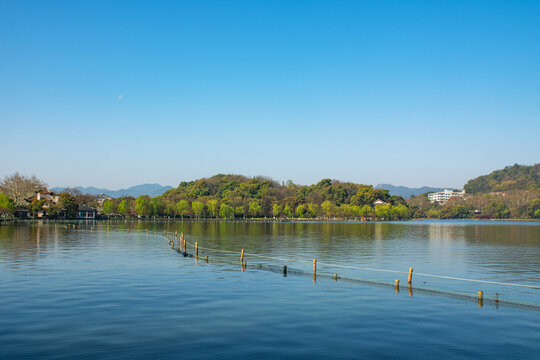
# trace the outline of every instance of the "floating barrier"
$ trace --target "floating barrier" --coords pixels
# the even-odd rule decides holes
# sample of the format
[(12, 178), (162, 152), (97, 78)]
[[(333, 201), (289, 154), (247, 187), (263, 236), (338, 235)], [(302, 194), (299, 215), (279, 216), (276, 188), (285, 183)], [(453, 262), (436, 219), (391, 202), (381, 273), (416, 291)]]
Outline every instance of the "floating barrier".
[[(213, 262), (234, 265), (233, 255), (240, 256), (240, 268), (243, 273), (247, 268), (247, 256), (267, 261), (270, 260), (283, 263), (280, 265), (270, 264), (266, 262), (251, 262), (250, 268), (257, 270), (263, 270), (280, 273), (284, 276), (293, 275), (303, 276), (312, 275), (314, 282), (319, 277), (347, 282), (389, 287), (393, 287), (398, 294), (401, 287), (399, 279), (394, 279), (393, 283), (389, 281), (373, 280), (347, 275), (338, 276), (336, 272), (323, 272), (318, 269), (318, 265), (327, 268), (339, 268), (355, 270), (407, 275), (407, 287), (409, 296), (413, 296), (412, 278), (414, 268), (410, 267), (408, 271), (385, 269), (322, 262), (316, 259), (308, 260), (286, 258), (249, 253), (244, 249), (234, 251), (200, 246), (198, 241), (192, 243), (186, 240), (183, 231), (178, 239), (178, 233), (170, 234), (165, 231), (163, 233), (147, 229), (143, 230), (148, 235), (161, 236), (166, 238), (173, 249), (185, 257), (199, 259), (199, 252), (205, 253), (204, 258), (205, 263)], [(491, 296), (486, 297), (483, 290), (479, 290), (475, 293), (421, 286), (414, 286), (414, 291), (439, 296), (468, 300), (475, 300), (481, 308), (486, 302), (498, 306), (503, 305), (540, 311), (540, 301), (532, 303), (499, 298), (500, 292), (493, 292)], [(530, 289), (532, 291), (540, 290), (540, 285), (533, 285), (458, 277), (414, 272), (415, 276), (425, 277), (479, 284), (486, 284)], [(299, 269), (288, 267), (290, 263), (307, 264), (312, 263), (313, 267), (312, 273)], [(68, 224), (69, 228), (75, 231), (82, 231), (89, 230), (93, 233), (98, 231), (95, 227), (78, 228), (73, 224)], [(126, 231), (131, 234), (132, 230), (128, 227), (127, 229), (117, 229), (111, 230), (117, 232)], [(187, 252), (187, 246), (193, 249), (193, 255)], [(106, 231), (107, 235), (110, 230), (108, 225)], [(206, 254), (214, 252), (213, 256)]]

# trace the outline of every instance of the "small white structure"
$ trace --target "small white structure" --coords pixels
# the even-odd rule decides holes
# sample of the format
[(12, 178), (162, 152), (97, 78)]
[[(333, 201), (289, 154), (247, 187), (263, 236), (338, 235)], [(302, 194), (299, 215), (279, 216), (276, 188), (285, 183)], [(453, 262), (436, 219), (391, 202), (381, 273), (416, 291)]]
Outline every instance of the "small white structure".
[(101, 193), (96, 196), (96, 199), (99, 206), (103, 206), (103, 203), (108, 200), (112, 200), (113, 198), (110, 196), (103, 193)]
[(25, 200), (29, 202), (30, 203), (35, 200), (39, 201), (41, 200), (45, 200), (50, 201), (56, 204), (59, 200), (59, 195), (50, 190), (45, 189), (38, 191), (37, 191), (34, 196)]
[(456, 190), (450, 190), (446, 189), (442, 192), (428, 193), (428, 197), (431, 202), (445, 202), (452, 197), (458, 196), (463, 198), (465, 194), (465, 190), (458, 191)]

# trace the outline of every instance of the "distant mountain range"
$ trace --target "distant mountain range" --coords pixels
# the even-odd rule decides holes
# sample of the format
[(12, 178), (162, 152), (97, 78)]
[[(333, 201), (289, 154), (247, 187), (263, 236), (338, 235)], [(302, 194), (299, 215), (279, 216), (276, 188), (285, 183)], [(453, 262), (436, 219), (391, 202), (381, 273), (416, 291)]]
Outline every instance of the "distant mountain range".
[[(164, 186), (157, 184), (143, 184), (130, 187), (126, 189), (114, 190), (107, 189), (103, 188), (89, 187), (75, 187), (80, 191), (85, 194), (97, 195), (98, 194), (103, 193), (112, 197), (115, 198), (126, 196), (130, 196), (137, 197), (141, 195), (148, 195), (152, 197), (158, 196), (162, 194), (166, 191), (173, 188), (170, 186)], [(62, 187), (55, 187), (50, 190), (57, 192), (61, 192), (65, 189)]]
[[(104, 188), (97, 188), (92, 186), (88, 187), (83, 187), (79, 186), (74, 188), (79, 190), (84, 194), (88, 194), (95, 195), (103, 193), (112, 197), (115, 198), (126, 196), (130, 196), (137, 197), (141, 195), (148, 195), (152, 197), (158, 196), (171, 189), (171, 186), (164, 186), (157, 184), (143, 184), (130, 187), (126, 189), (112, 190)], [(413, 188), (402, 186), (396, 186), (389, 184), (379, 184), (374, 187), (377, 188), (388, 189), (391, 195), (398, 195), (408, 199), (412, 195), (417, 195), (429, 192), (436, 192), (443, 191), (445, 188), (440, 188), (424, 186), (419, 188)], [(61, 192), (65, 189), (62, 187), (54, 187), (50, 190), (57, 192)]]
[(419, 195), (428, 192), (439, 192), (444, 190), (446, 188), (440, 188), (424, 186), (419, 188), (411, 188), (403, 186), (396, 186), (389, 184), (379, 184), (375, 186), (375, 188), (388, 189), (391, 195), (398, 195), (404, 198), (409, 198), (413, 195)]

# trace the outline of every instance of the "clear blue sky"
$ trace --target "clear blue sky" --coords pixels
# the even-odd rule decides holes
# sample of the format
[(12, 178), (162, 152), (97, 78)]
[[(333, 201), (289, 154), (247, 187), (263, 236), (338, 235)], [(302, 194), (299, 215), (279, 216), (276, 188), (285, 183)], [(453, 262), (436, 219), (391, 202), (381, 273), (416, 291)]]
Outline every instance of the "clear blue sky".
[(410, 186), (430, 185), (460, 187), (468, 179), (514, 163), (531, 164), (540, 161), (540, 1), (530, 1), (140, 1), (0, 1), (0, 177), (17, 172), (40, 177), (52, 186), (79, 185), (118, 188), (152, 181), (175, 186), (181, 181), (223, 173), (269, 176), (280, 181), (289, 179), (307, 185), (326, 177), (369, 184), (386, 183)]

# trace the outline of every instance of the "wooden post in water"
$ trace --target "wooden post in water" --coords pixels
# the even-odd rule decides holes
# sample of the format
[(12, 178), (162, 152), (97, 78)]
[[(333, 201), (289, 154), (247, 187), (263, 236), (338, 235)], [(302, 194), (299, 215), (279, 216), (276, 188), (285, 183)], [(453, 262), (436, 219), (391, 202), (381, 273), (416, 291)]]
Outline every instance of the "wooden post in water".
[(184, 238), (183, 245), (183, 255), (185, 256), (187, 255), (186, 246), (186, 241)]
[(287, 275), (287, 265), (284, 265), (283, 268), (283, 275)]
[(396, 279), (395, 282), (395, 287), (398, 288), (399, 288), (399, 279)]
[(483, 291), (478, 291), (478, 305), (479, 307), (483, 307)]
[(198, 242), (195, 242), (195, 257), (198, 258)]
[(241, 255), (240, 259), (242, 264), (243, 264), (244, 254), (244, 249), (241, 250)]
[(413, 283), (412, 282), (413, 271), (413, 267), (412, 266), (409, 270), (408, 281), (409, 284)]
[(206, 255), (205, 258), (205, 262), (208, 263), (208, 255)]
[(316, 269), (317, 265), (316, 266), (317, 262), (317, 259), (315, 259), (317, 258), (313, 259), (313, 271), (314, 275), (316, 273)]

